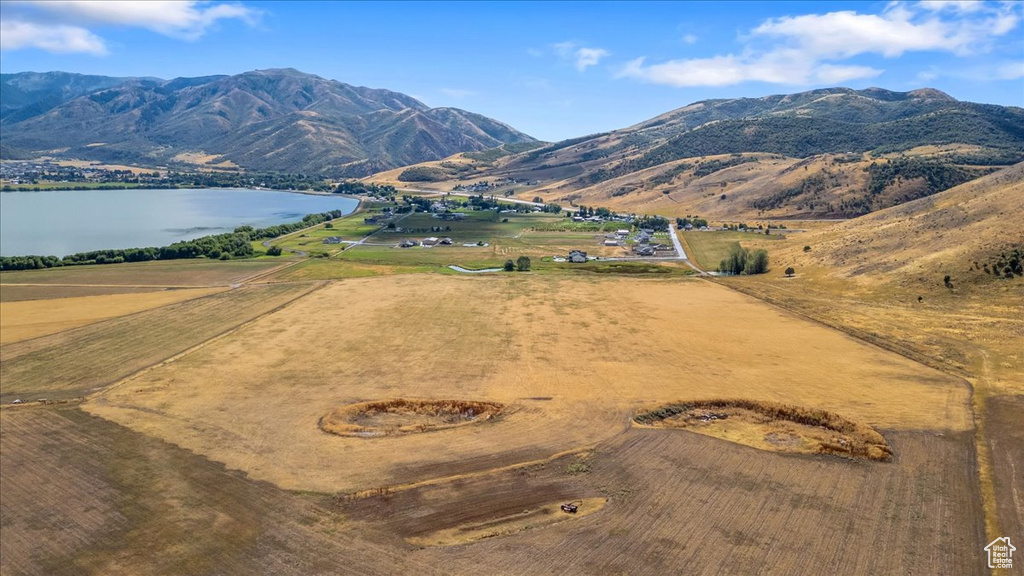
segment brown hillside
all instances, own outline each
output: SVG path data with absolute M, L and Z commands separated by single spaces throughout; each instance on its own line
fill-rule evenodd
M 948 273 L 955 281 L 976 283 L 992 277 L 981 270 L 988 259 L 1011 246 L 1020 246 L 1024 241 L 1024 173 L 1024 162 L 932 196 L 870 214 L 801 236 L 774 255 L 779 265 L 815 265 L 827 267 L 832 275 L 872 282 L 896 283 L 905 286 L 942 284 L 942 277 Z M 813 246 L 811 252 L 803 253 L 803 245 Z

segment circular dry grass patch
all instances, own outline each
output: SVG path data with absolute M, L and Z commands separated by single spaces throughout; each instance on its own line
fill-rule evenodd
M 320 418 L 319 426 L 323 431 L 337 435 L 367 438 L 401 434 L 420 433 L 452 428 L 491 420 L 505 411 L 505 405 L 495 402 L 456 400 L 414 399 L 398 398 L 352 404 L 338 407 Z
M 831 454 L 880 461 L 890 461 L 894 453 L 883 435 L 870 426 L 853 421 L 828 411 L 773 402 L 738 399 L 714 399 L 675 402 L 637 413 L 632 421 L 641 426 L 664 428 L 682 428 L 763 449 L 775 451 Z

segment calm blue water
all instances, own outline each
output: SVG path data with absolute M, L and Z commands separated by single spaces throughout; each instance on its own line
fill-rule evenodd
M 321 196 L 275 191 L 230 189 L 189 189 L 151 190 L 124 190 L 52 191 L 42 192 L 0 192 L 0 255 L 64 255 L 98 249 L 161 246 L 206 235 L 227 232 L 242 224 L 260 227 L 296 221 L 306 214 L 338 209 L 350 214 L 358 204 L 357 200 L 335 196 Z

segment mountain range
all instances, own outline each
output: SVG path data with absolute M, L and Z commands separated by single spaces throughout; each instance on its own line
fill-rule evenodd
M 882 89 L 828 88 L 788 95 L 700 101 L 626 128 L 567 140 L 518 153 L 468 153 L 406 171 L 381 174 L 382 179 L 435 181 L 424 185 L 448 189 L 455 184 L 493 178 L 540 182 L 522 197 L 540 196 L 546 201 L 606 206 L 622 210 L 677 215 L 696 213 L 711 217 L 841 217 L 858 215 L 934 193 L 982 175 L 995 168 L 1024 160 L 1024 109 L 959 101 L 936 89 L 895 92 Z
M 44 154 L 110 162 L 151 165 L 202 158 L 201 162 L 252 169 L 312 173 L 334 176 L 361 176 L 393 167 L 442 158 L 458 152 L 486 150 L 507 143 L 534 142 L 532 138 L 497 120 L 455 108 L 431 108 L 414 98 L 394 91 L 354 86 L 291 69 L 271 69 L 234 75 L 164 80 L 153 78 L 117 78 L 60 72 L 5 74 L 0 77 L 0 126 L 3 132 L 3 158 L 30 157 Z

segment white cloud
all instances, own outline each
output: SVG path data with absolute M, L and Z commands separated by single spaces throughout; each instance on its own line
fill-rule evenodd
M 479 93 L 473 91 L 464 89 L 452 88 L 441 88 L 440 92 L 450 97 L 460 99 L 475 96 Z
M 1000 67 L 997 72 L 999 79 L 1008 80 L 1014 80 L 1024 78 L 1024 62 L 1013 62 Z
M 980 10 L 984 7 L 984 2 L 977 0 L 923 0 L 917 3 L 921 8 L 932 11 L 943 11 L 947 10 L 957 12 L 974 12 Z
M 583 72 L 588 67 L 596 65 L 604 58 L 610 55 L 610 52 L 602 48 L 583 47 L 572 41 L 566 41 L 550 45 L 552 49 L 557 56 L 562 59 L 572 61 L 574 66 L 579 72 Z
M 582 72 L 588 67 L 598 64 L 601 59 L 610 55 L 609 51 L 599 48 L 579 48 L 575 53 L 575 66 L 578 71 Z
M 693 34 L 687 34 L 683 36 L 682 41 L 686 44 L 691 45 L 695 44 L 698 40 L 697 36 Z
M 108 53 L 106 46 L 102 39 L 83 28 L 64 25 L 55 25 L 43 26 L 28 22 L 1 20 L 0 25 L 0 50 L 13 50 L 25 48 L 37 48 L 56 53 L 72 53 L 77 52 L 101 55 Z
M 879 14 L 862 14 L 852 11 L 842 11 L 767 19 L 743 38 L 744 48 L 740 53 L 720 55 L 708 58 L 681 59 L 649 64 L 642 58 L 631 61 L 618 72 L 617 76 L 673 86 L 725 86 L 750 81 L 797 85 L 840 83 L 877 76 L 883 71 L 869 66 L 845 64 L 845 60 L 870 53 L 891 59 L 912 51 L 943 51 L 962 56 L 987 51 L 992 41 L 1016 28 L 1021 20 L 1019 5 L 975 2 L 969 6 L 952 3 L 907 5 L 893 2 Z
M 909 51 L 942 51 L 964 54 L 982 50 L 990 38 L 1004 35 L 1019 24 L 1019 16 L 1015 10 L 997 6 L 973 12 L 977 17 L 962 13 L 946 19 L 932 10 L 919 10 L 899 4 L 891 4 L 882 14 L 862 14 L 851 11 L 845 11 L 770 19 L 753 30 L 752 35 L 778 39 L 801 48 L 822 58 L 846 58 L 866 53 L 873 53 L 888 57 L 897 57 Z
M 715 87 L 732 85 L 748 81 L 755 81 L 780 84 L 832 84 L 877 76 L 882 70 L 861 66 L 847 66 L 817 63 L 799 56 L 783 52 L 773 52 L 758 58 L 748 58 L 732 55 L 696 59 L 676 60 L 644 66 L 644 58 L 633 60 L 620 70 L 616 77 L 633 78 L 653 83 L 677 87 L 711 86 Z
M 104 41 L 89 29 L 96 27 L 130 27 L 147 29 L 166 36 L 187 40 L 196 40 L 222 20 L 239 20 L 250 25 L 257 24 L 262 13 L 239 3 L 219 3 L 192 1 L 145 0 L 139 1 L 113 0 L 109 1 L 25 0 L 5 2 L 2 20 L 4 36 L 3 49 L 15 49 L 33 47 L 55 52 L 81 52 L 99 54 L 107 52 Z M 29 30 L 43 39 L 37 39 L 25 32 Z M 13 38 L 6 38 L 9 30 L 14 32 Z

